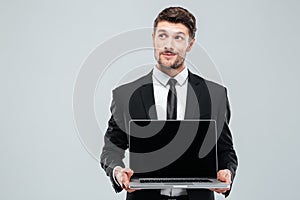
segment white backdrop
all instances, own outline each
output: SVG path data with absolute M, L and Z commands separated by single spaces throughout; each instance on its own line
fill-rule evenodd
M 264 0 L 242 1 L 235 0 L 219 1 L 203 1 L 155 0 L 146 2 L 137 0 L 117 1 L 85 1 L 71 0 L 62 1 L 14 0 L 8 1 L 0 0 L 0 6 L 0 82 L 1 99 L 0 110 L 0 199 L 70 199 L 74 200 L 79 199 L 124 199 L 124 193 L 116 195 L 112 189 L 109 181 L 95 159 L 89 154 L 81 143 L 76 130 L 73 118 L 72 99 L 74 85 L 82 63 L 93 49 L 113 35 L 133 29 L 152 26 L 154 19 L 160 10 L 171 5 L 180 5 L 189 9 L 197 17 L 198 23 L 197 42 L 204 46 L 219 70 L 229 93 L 232 111 L 231 127 L 240 164 L 232 192 L 229 198 L 233 200 L 296 199 L 297 195 L 300 163 L 297 154 L 297 148 L 300 144 L 299 111 L 300 113 L 299 71 L 299 47 L 300 43 L 299 2 L 295 0 Z M 108 117 L 109 104 L 104 110 L 97 110 L 97 115 Z M 101 126 L 106 127 L 107 121 L 100 121 Z

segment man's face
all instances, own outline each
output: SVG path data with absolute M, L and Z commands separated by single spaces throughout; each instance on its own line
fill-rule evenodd
M 186 52 L 189 52 L 195 40 L 190 38 L 188 28 L 184 25 L 180 23 L 173 23 L 165 21 L 160 21 L 157 25 L 155 32 L 152 34 L 155 59 L 157 60 L 158 64 L 161 69 L 173 69 L 184 68 L 184 63 Z

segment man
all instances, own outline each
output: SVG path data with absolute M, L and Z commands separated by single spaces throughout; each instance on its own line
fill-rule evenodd
M 101 165 L 104 169 L 109 177 L 116 192 L 122 191 L 123 189 L 127 191 L 127 200 L 133 200 L 137 199 L 142 200 L 179 199 L 200 200 L 198 199 L 213 200 L 214 197 L 213 191 L 228 196 L 230 189 L 216 189 L 212 190 L 204 189 L 193 189 L 135 190 L 129 189 L 129 181 L 134 172 L 130 169 L 125 167 L 123 161 L 125 151 L 128 147 L 128 124 L 131 119 L 175 119 L 179 120 L 188 119 L 214 119 L 217 121 L 218 143 L 218 168 L 217 178 L 221 181 L 232 184 L 237 166 L 237 157 L 233 145 L 232 137 L 228 126 L 230 115 L 229 104 L 227 96 L 226 89 L 222 86 L 202 78 L 190 72 L 185 65 L 185 54 L 190 51 L 195 41 L 196 23 L 195 17 L 191 13 L 185 9 L 180 7 L 169 7 L 160 12 L 154 22 L 154 27 L 152 38 L 154 50 L 154 54 L 157 64 L 150 73 L 130 83 L 120 86 L 113 91 L 113 98 L 111 108 L 112 115 L 109 121 L 109 125 L 105 137 L 105 142 L 101 156 Z

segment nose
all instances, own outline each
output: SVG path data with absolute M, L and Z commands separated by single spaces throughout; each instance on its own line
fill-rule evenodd
M 171 38 L 169 38 L 165 40 L 164 46 L 164 50 L 166 50 L 173 51 L 173 47 L 174 43 L 173 45 L 173 39 Z

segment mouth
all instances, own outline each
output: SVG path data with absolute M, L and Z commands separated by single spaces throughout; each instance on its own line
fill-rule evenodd
M 176 53 L 169 51 L 164 51 L 166 52 L 162 52 L 161 55 L 162 55 L 166 58 L 169 59 L 174 57 L 175 55 L 176 57 Z

